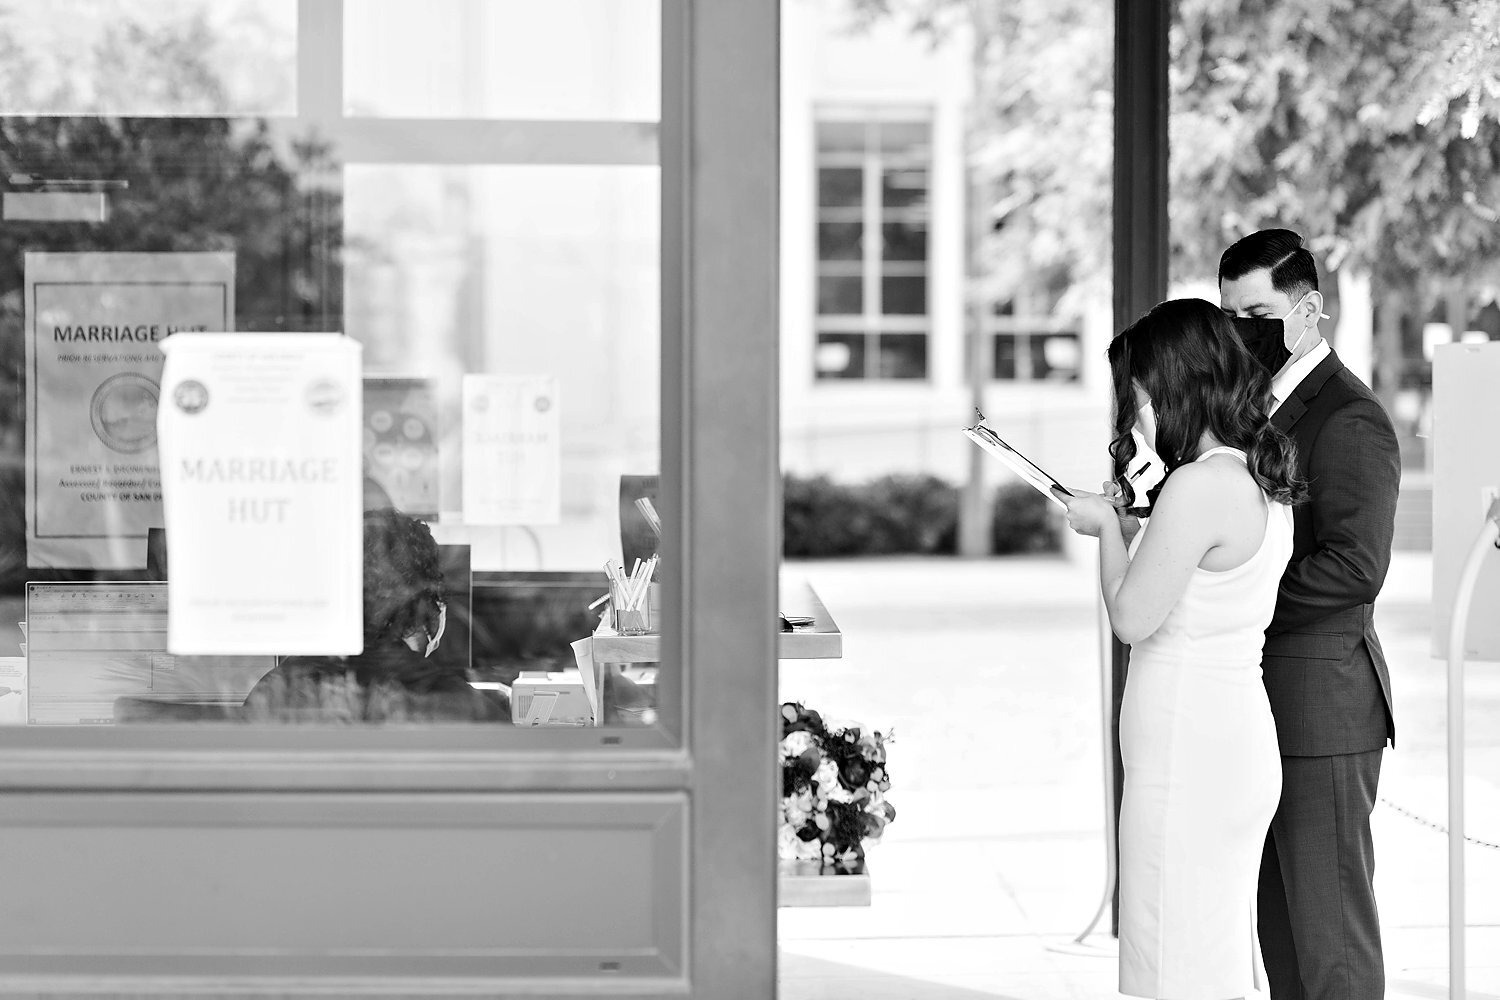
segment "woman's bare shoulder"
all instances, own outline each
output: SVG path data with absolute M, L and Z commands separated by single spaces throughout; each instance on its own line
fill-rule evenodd
M 1226 462 L 1206 461 L 1191 463 L 1174 470 L 1165 483 L 1156 503 L 1157 512 L 1191 520 L 1212 531 L 1220 528 L 1246 500 L 1259 496 L 1259 488 L 1242 463 L 1228 457 Z

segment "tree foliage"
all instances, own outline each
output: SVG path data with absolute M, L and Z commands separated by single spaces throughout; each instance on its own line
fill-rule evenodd
M 341 200 L 329 147 L 258 117 L 112 117 L 73 115 L 38 117 L 0 117 L 0 176 L 125 182 L 126 187 L 108 192 L 110 215 L 105 223 L 8 221 L 0 226 L 0 480 L 0 576 L 24 572 L 23 425 L 25 406 L 24 254 L 29 251 L 233 251 L 236 259 L 236 327 L 243 330 L 333 330 L 342 329 Z M 163 23 L 133 22 L 123 10 L 101 34 L 88 63 L 134 94 L 192 111 L 225 106 L 225 87 L 199 14 Z M 5 96 L 45 108 L 75 106 L 91 97 L 67 90 L 90 82 L 47 72 L 50 55 L 7 43 L 4 8 L 0 8 L 0 87 L 13 80 L 20 89 L 4 91 Z
M 1491 275 L 1500 244 L 1500 124 L 1490 112 L 1499 102 L 1500 0 L 1176 0 L 1170 40 L 1170 155 L 1171 268 L 1174 279 L 1213 279 L 1221 249 L 1249 231 L 1279 224 L 1307 234 L 1328 268 L 1362 268 L 1386 286 L 1424 294 L 1442 280 Z M 1025 283 L 1061 276 L 1069 290 L 1059 308 L 1109 288 L 1113 67 L 1113 5 L 1104 0 L 854 0 L 864 17 L 899 17 L 928 27 L 963 18 L 977 46 L 975 126 L 970 158 L 992 212 L 1003 221 L 983 247 L 991 294 L 1004 297 Z

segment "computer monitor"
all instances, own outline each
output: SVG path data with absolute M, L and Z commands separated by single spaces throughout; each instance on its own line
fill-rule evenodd
M 271 656 L 177 656 L 167 651 L 167 587 L 162 582 L 31 582 L 26 585 L 28 723 L 40 725 L 113 724 L 117 699 L 141 699 L 174 704 L 241 704 L 255 683 L 276 665 Z

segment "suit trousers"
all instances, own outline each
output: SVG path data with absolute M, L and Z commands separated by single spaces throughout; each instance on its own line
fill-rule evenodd
M 1384 1000 L 1385 978 L 1378 915 L 1373 886 L 1374 858 L 1370 825 L 1383 753 L 1383 749 L 1360 753 L 1315 757 L 1282 757 L 1284 790 L 1268 834 L 1260 872 L 1258 898 L 1260 940 L 1272 1000 Z

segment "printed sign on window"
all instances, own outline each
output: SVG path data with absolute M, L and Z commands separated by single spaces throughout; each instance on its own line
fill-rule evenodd
M 156 422 L 162 364 L 159 346 L 167 336 L 184 331 L 228 331 L 234 327 L 234 255 L 226 253 L 26 253 L 25 258 L 26 370 L 26 494 L 28 566 L 122 569 L 145 567 L 147 529 L 162 525 Z
M 360 344 L 335 333 L 180 334 L 166 342 L 159 425 L 168 548 L 170 552 L 168 646 L 172 654 L 358 654 L 362 648 L 362 516 Z
M 463 381 L 463 495 L 464 522 L 471 524 L 520 525 L 556 524 L 560 519 L 561 445 L 557 378 L 548 376 L 489 375 L 465 375 Z

